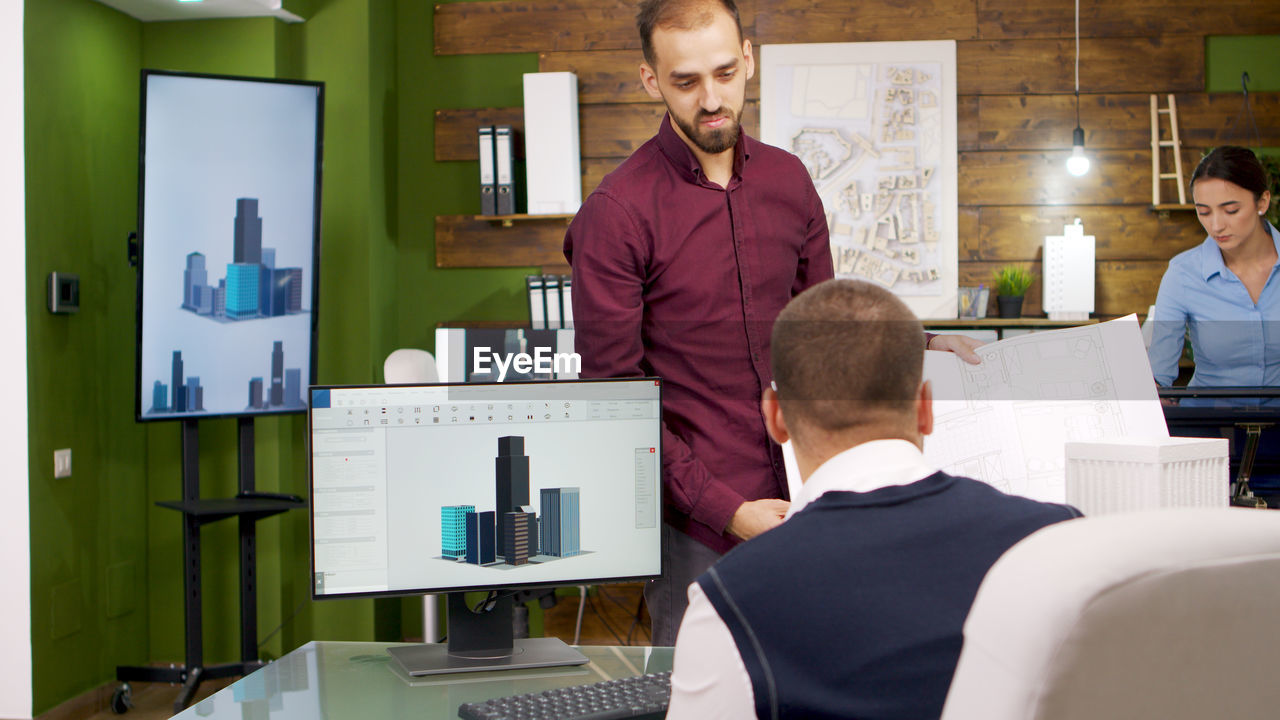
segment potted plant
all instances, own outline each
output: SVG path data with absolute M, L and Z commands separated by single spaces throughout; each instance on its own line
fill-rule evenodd
M 1035 275 L 1025 268 L 1015 265 L 1007 265 L 995 271 L 994 276 L 997 292 L 998 314 L 1000 318 L 1015 318 L 1020 317 L 1024 295 L 1035 279 Z

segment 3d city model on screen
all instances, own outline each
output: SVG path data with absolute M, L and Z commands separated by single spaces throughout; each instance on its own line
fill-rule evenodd
M 209 285 L 205 254 L 198 252 L 189 252 L 183 278 L 182 308 L 217 321 L 237 321 L 271 317 L 302 312 L 303 269 L 299 267 L 276 267 L 274 248 L 262 247 L 263 218 L 258 215 L 258 200 L 254 198 L 238 198 L 236 202 L 234 228 L 233 261 L 226 266 L 226 275 L 215 285 Z
M 524 436 L 505 436 L 498 438 L 498 454 L 495 460 L 495 509 L 477 511 L 476 505 L 451 505 L 440 508 L 442 560 L 506 569 L 528 564 L 538 564 L 581 554 L 580 541 L 580 493 L 577 487 L 544 488 L 540 490 L 541 517 L 530 504 L 530 462 L 524 451 Z
M 312 381 L 317 255 L 318 149 L 322 88 L 314 84 L 144 71 L 141 188 L 139 343 L 137 381 L 137 415 L 140 421 L 297 412 L 306 409 L 305 389 Z
M 274 341 L 270 359 L 270 385 L 264 385 L 264 377 L 252 377 L 248 383 L 248 403 L 245 410 L 290 409 L 303 409 L 301 368 L 284 368 L 282 341 Z M 157 380 L 153 383 L 150 414 L 179 413 L 204 413 L 204 389 L 201 385 L 199 376 L 184 376 L 184 366 L 181 350 L 173 352 L 171 386 Z
M 209 285 L 204 253 L 195 252 L 186 255 L 181 309 L 213 321 L 224 322 L 242 322 L 303 313 L 302 304 L 303 269 L 299 267 L 275 268 L 275 249 L 262 246 L 263 219 L 258 216 L 258 201 L 253 198 L 236 199 L 233 239 L 233 261 L 226 266 L 226 276 L 215 285 Z M 273 339 L 269 359 L 269 374 L 252 377 L 246 383 L 246 402 L 241 411 L 303 409 L 302 390 L 302 368 L 285 368 L 283 341 Z M 204 402 L 204 389 L 198 375 L 185 375 L 182 350 L 174 350 L 168 386 L 160 379 L 154 380 L 149 415 L 207 412 Z M 207 353 L 201 353 L 201 360 L 207 360 Z
M 501 587 L 530 587 L 658 576 L 661 570 L 661 387 L 654 378 L 600 381 L 586 380 L 502 383 L 311 387 L 309 391 L 310 483 L 313 589 L 315 597 L 367 594 L 413 594 Z

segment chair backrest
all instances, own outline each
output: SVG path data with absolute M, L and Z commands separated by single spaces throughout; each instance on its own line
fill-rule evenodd
M 1111 718 L 1166 720 L 1275 717 L 1280 715 L 1280 625 L 1274 616 L 1280 609 L 1280 513 L 1236 508 L 1164 510 L 1086 518 L 1053 525 L 1032 534 L 1005 553 L 986 575 L 964 626 L 964 645 L 941 720 L 1045 720 Z
M 391 352 L 384 362 L 384 384 L 430 383 L 438 382 L 438 372 L 435 359 L 431 353 L 421 349 L 406 349 L 402 348 Z

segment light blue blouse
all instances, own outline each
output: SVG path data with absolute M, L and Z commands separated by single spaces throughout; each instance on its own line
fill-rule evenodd
M 1205 242 L 1174 257 L 1162 279 L 1157 298 L 1152 340 L 1148 353 L 1155 380 L 1162 386 L 1169 386 L 1177 376 L 1179 359 L 1183 351 L 1185 330 L 1189 332 L 1196 365 L 1190 386 L 1279 386 L 1280 380 L 1280 260 L 1273 266 L 1256 305 L 1243 284 L 1225 265 L 1221 253 L 1213 238 L 1206 238 Z M 1280 231 L 1268 226 L 1280 256 Z

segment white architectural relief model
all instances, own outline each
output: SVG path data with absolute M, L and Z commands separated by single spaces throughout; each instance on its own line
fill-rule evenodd
M 835 44 L 767 46 L 762 49 L 762 139 L 797 154 L 810 173 L 826 210 L 835 275 L 872 281 L 896 292 L 922 317 L 954 317 L 957 273 L 954 43 L 849 43 Z
M 1003 491 L 1046 501 L 1065 502 L 1065 442 L 1123 437 L 1142 438 L 1168 437 L 1135 315 L 1106 323 L 1025 335 L 984 346 L 978 351 L 983 363 L 976 366 L 961 362 L 951 353 L 927 352 L 925 376 L 933 385 L 935 428 L 925 441 L 925 454 L 929 462 L 952 474 L 980 479 Z

